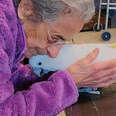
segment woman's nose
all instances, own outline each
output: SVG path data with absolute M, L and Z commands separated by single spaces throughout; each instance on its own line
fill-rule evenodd
M 57 57 L 57 56 L 59 53 L 62 47 L 62 45 L 52 45 L 54 46 L 49 46 L 47 49 L 48 55 L 53 58 Z

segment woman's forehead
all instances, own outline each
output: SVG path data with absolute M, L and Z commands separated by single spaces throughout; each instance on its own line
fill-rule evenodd
M 60 35 L 67 39 L 71 37 L 72 39 L 72 35 L 77 32 L 80 31 L 81 27 L 82 24 L 83 26 L 83 23 L 82 22 L 78 20 L 79 21 L 75 20 L 66 20 L 65 17 L 63 21 L 63 17 L 61 21 L 57 23 L 52 25 L 52 26 L 49 27 L 51 33 L 56 35 Z

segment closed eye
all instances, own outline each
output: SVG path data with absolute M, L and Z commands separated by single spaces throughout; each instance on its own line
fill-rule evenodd
M 66 40 L 62 37 L 64 36 L 58 35 L 56 35 L 57 38 L 63 41 L 64 41 Z
M 64 42 L 65 40 L 62 36 L 58 35 L 56 35 L 52 36 L 53 43 L 54 42 Z

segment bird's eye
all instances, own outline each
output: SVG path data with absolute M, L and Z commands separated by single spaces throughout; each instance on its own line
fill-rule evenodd
M 41 61 L 40 63 L 39 61 L 38 65 L 42 65 Z

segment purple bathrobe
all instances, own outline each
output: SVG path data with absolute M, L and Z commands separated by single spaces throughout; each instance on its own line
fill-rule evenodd
M 30 67 L 21 65 L 20 62 L 24 57 L 24 56 L 26 49 L 26 39 L 23 30 L 16 13 L 17 9 L 14 6 L 12 0 L 0 0 L 0 116 L 55 116 L 61 111 L 72 104 L 76 102 L 78 97 L 78 94 L 76 86 L 72 79 L 71 75 L 66 71 L 59 71 L 55 73 L 50 77 L 48 81 L 36 82 L 35 80 L 38 78 L 32 71 Z M 14 89 L 22 86 L 22 87 L 26 84 L 35 81 L 27 90 L 17 91 Z

